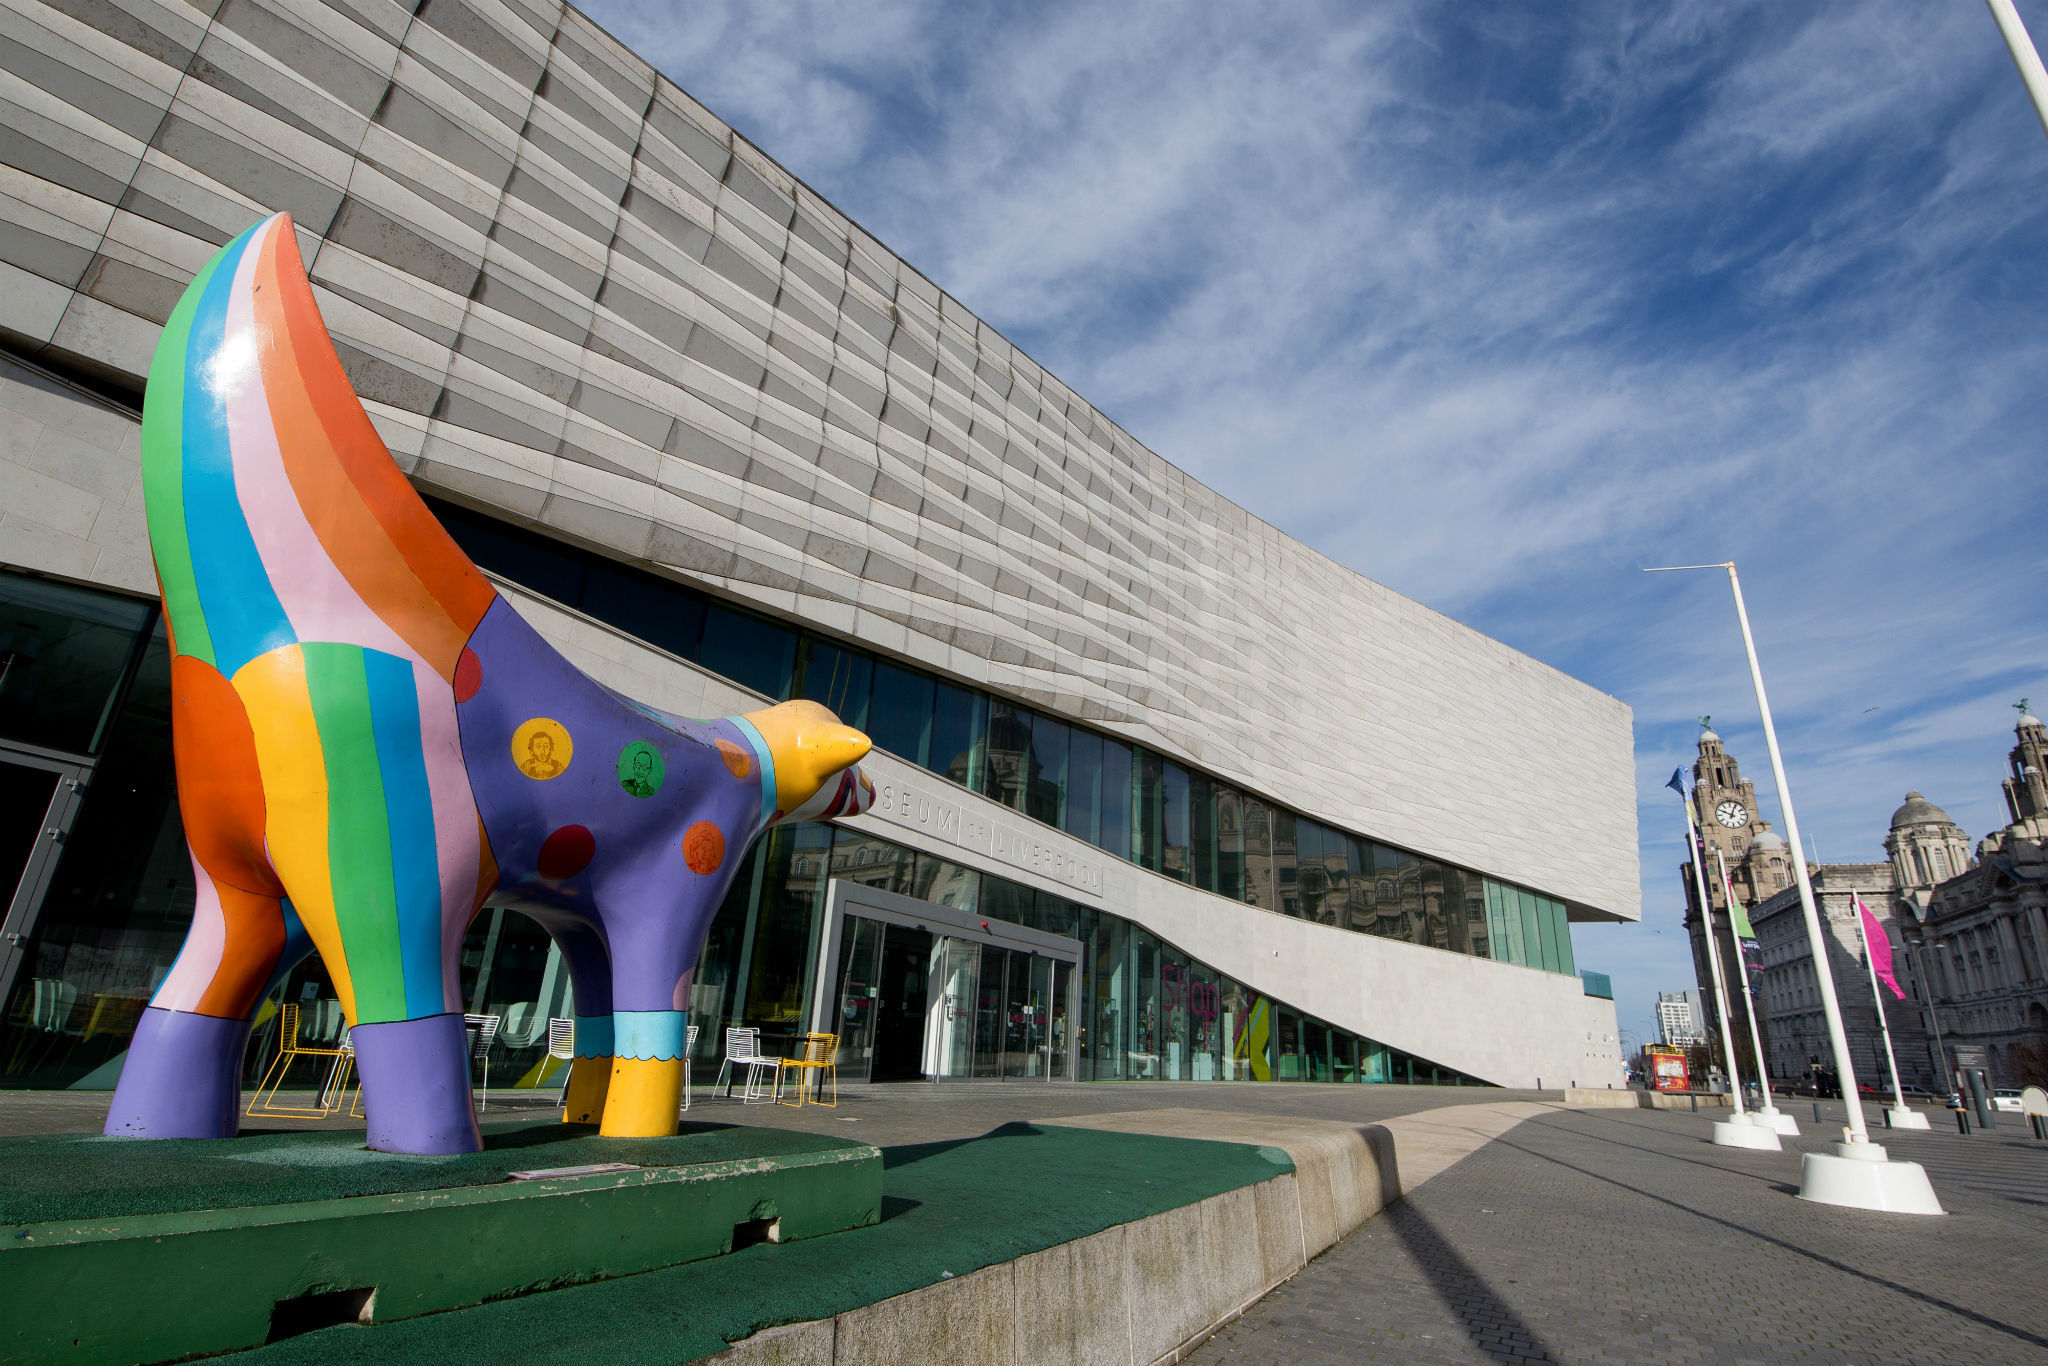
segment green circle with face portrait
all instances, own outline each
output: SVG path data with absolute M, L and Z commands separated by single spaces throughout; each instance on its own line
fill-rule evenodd
M 652 744 L 645 742 L 633 742 L 622 749 L 618 758 L 617 771 L 620 786 L 629 794 L 637 798 L 651 798 L 658 792 L 664 779 L 665 767 L 661 752 Z

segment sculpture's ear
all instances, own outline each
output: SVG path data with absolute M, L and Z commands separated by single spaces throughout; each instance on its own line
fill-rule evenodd
M 835 777 L 858 762 L 872 747 L 866 735 L 841 723 L 833 712 L 816 702 L 798 700 L 783 703 L 743 716 L 764 740 L 773 761 L 776 811 L 786 818 L 810 802 Z

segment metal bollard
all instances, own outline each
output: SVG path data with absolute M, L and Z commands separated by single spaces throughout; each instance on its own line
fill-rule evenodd
M 1698 1114 L 1698 1099 L 1697 1095 L 1690 1096 L 1691 1109 L 1694 1114 Z
M 1958 1127 L 1959 1133 L 1967 1136 L 1970 1132 L 1968 1116 L 1966 1111 L 1960 1108 L 1954 1111 Z
M 1885 1128 L 1889 1130 L 1893 1127 L 1891 1115 L 1889 1108 L 1885 1108 L 1881 1111 Z
M 1816 1100 L 1813 1104 L 1813 1115 L 1814 1121 L 1817 1125 L 1822 1122 L 1821 1109 L 1819 1102 Z

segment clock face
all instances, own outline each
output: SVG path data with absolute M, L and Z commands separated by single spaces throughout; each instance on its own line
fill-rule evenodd
M 1716 820 L 1725 827 L 1732 829 L 1744 828 L 1748 823 L 1749 815 L 1745 807 L 1737 801 L 1730 800 L 1721 802 L 1715 809 Z

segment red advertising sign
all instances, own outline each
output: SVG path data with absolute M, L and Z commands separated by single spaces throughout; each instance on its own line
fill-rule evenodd
M 1683 1053 L 1675 1049 L 1667 1051 L 1653 1048 L 1646 1051 L 1653 1088 L 1659 1091 L 1669 1091 L 1682 1092 L 1690 1089 L 1686 1062 Z

